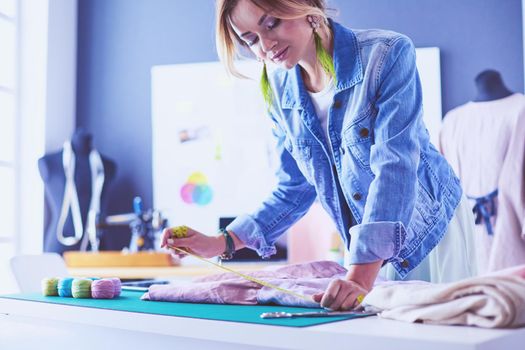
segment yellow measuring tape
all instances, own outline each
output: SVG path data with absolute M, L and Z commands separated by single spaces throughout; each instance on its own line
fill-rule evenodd
M 310 302 L 314 302 L 313 298 L 305 296 L 272 284 L 242 273 L 216 263 L 181 248 L 169 245 L 169 247 L 184 254 L 187 254 L 196 258 L 200 260 L 208 263 L 218 268 L 235 274 L 245 279 L 253 282 L 279 291 L 283 293 L 288 294 L 303 300 Z M 176 238 L 182 238 L 186 237 L 188 228 L 185 226 L 179 226 L 169 229 L 173 232 L 172 236 Z M 357 298 L 358 303 L 361 303 L 364 298 L 364 295 L 359 295 Z

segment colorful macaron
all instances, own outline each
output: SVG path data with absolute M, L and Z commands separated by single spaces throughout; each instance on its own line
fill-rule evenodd
M 44 296 L 56 296 L 58 295 L 58 291 L 57 287 L 59 279 L 54 277 L 50 278 L 44 278 L 41 282 L 42 292 Z
M 110 299 L 114 297 L 115 288 L 112 279 L 99 279 L 92 282 L 91 287 L 91 296 L 96 299 Z
M 57 285 L 58 295 L 61 297 L 72 297 L 72 286 L 73 278 L 66 277 L 68 278 L 60 278 Z
M 72 296 L 75 298 L 91 298 L 91 285 L 93 281 L 89 279 L 81 278 L 75 278 L 72 283 Z
M 111 278 L 109 279 L 113 282 L 114 288 L 114 297 L 116 297 L 120 296 L 121 292 L 122 285 L 120 279 L 115 277 L 116 278 Z

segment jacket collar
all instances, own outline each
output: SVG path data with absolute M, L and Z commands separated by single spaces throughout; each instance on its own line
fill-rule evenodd
M 363 76 L 361 58 L 359 54 L 357 39 L 355 35 L 352 31 L 329 19 L 329 24 L 332 30 L 334 38 L 334 49 L 333 53 L 334 65 L 337 80 L 336 87 L 336 94 L 341 91 L 350 88 L 362 80 Z M 286 72 L 284 80 L 284 84 L 283 93 L 281 99 L 281 107 L 294 109 L 299 108 L 304 108 L 308 99 L 308 94 L 302 79 L 300 66 L 298 65 Z

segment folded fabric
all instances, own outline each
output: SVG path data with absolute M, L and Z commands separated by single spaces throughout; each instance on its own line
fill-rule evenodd
M 320 305 L 313 301 L 308 301 L 259 284 L 245 279 L 233 273 L 223 273 L 196 279 L 191 283 L 174 283 L 167 285 L 150 285 L 148 292 L 141 296 L 143 300 L 204 303 L 252 305 L 257 304 L 274 304 L 291 306 L 316 307 Z M 327 261 L 317 261 L 312 263 L 297 264 L 278 267 L 270 267 L 260 271 L 249 272 L 244 274 L 304 296 L 309 296 L 324 291 L 333 278 L 343 278 L 347 270 L 335 262 Z
M 483 276 L 471 278 L 452 283 L 442 284 L 433 284 L 421 281 L 393 282 L 386 282 L 377 286 L 364 298 L 363 305 L 379 310 L 381 317 L 409 322 L 418 322 L 434 324 L 457 325 L 469 325 L 490 328 L 507 328 L 525 326 L 525 264 L 517 267 L 511 268 Z
M 512 275 L 521 277 L 525 279 L 525 264 L 521 264 L 523 265 L 519 265 L 502 269 L 485 274 L 485 276 L 497 276 Z

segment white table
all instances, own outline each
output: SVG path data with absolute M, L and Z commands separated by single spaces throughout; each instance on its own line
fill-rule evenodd
M 118 346 L 120 350 L 133 349 L 156 349 L 157 345 L 177 349 L 277 349 L 349 349 L 456 350 L 463 349 L 504 350 L 525 349 L 525 328 L 513 330 L 491 330 L 469 327 L 436 326 L 406 323 L 371 317 L 302 328 L 272 326 L 207 320 L 118 311 L 0 298 L 0 349 L 18 350 L 23 349 L 84 350 L 97 348 L 106 349 Z

